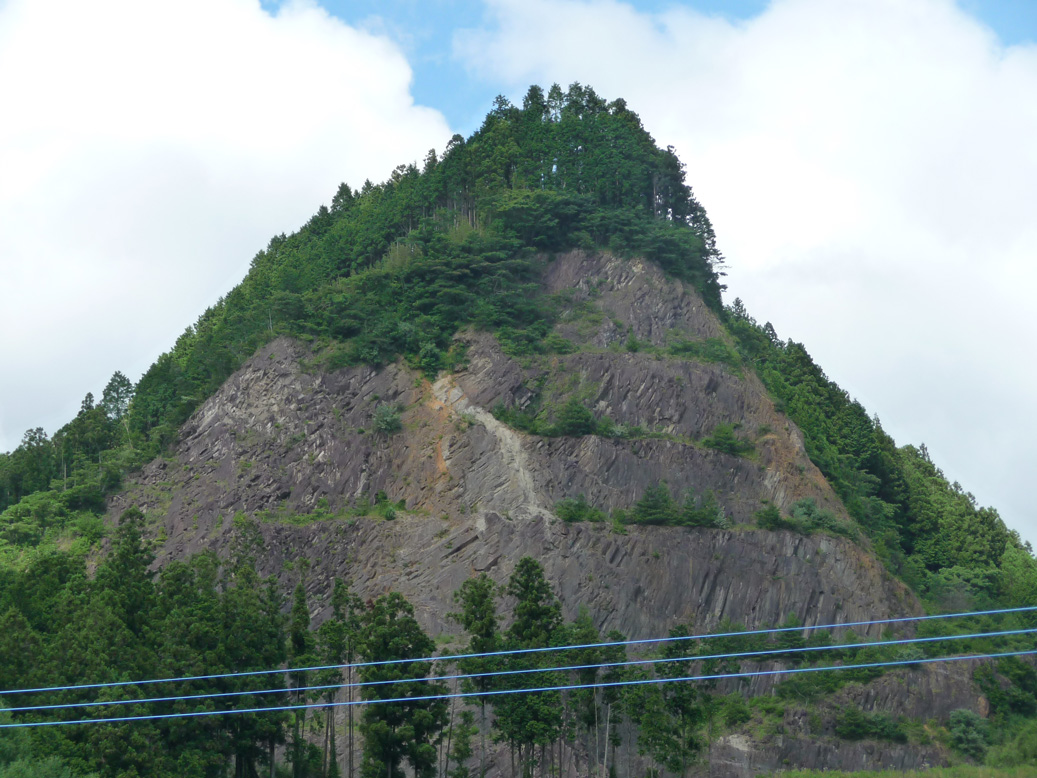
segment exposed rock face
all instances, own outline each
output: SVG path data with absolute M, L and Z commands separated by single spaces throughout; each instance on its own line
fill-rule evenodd
M 592 338 L 595 345 L 604 348 L 617 340 L 626 339 L 626 333 L 616 327 L 615 322 L 628 325 L 638 339 L 649 341 L 655 345 L 663 345 L 675 330 L 701 339 L 722 337 L 723 331 L 715 316 L 696 293 L 680 282 L 668 278 L 653 265 L 639 260 L 627 261 L 596 253 L 572 252 L 550 266 L 544 276 L 545 288 L 554 293 L 572 290 L 575 300 L 599 298 L 603 312 L 611 318 Z M 579 337 L 572 327 L 562 329 L 566 337 Z
M 505 582 L 522 556 L 539 558 L 571 618 L 585 605 L 603 630 L 616 629 L 635 639 L 659 636 L 678 624 L 691 624 L 699 632 L 715 629 L 725 618 L 751 628 L 770 626 L 793 614 L 809 625 L 859 621 L 901 615 L 915 604 L 869 557 L 844 539 L 758 531 L 734 532 L 702 529 L 630 528 L 628 535 L 614 535 L 605 525 L 567 524 L 545 518 L 507 520 L 492 511 L 457 521 L 407 515 L 390 522 L 366 519 L 301 527 L 261 524 L 266 546 L 262 572 L 277 574 L 285 561 L 306 558 L 310 563 L 310 583 L 318 593 L 335 575 L 349 580 L 364 599 L 397 589 L 411 599 L 426 627 L 436 633 L 457 633 L 457 626 L 444 617 L 453 608 L 452 594 L 471 574 L 485 571 L 495 579 Z M 229 531 L 196 543 L 170 541 L 170 553 L 180 555 L 202 545 L 225 550 Z M 878 626 L 858 631 L 877 638 Z
M 878 711 L 921 719 L 946 720 L 955 709 L 966 709 L 985 717 L 990 712 L 987 700 L 978 693 L 972 681 L 974 670 L 981 665 L 979 660 L 962 660 L 944 663 L 936 663 L 899 671 L 882 676 L 866 685 L 852 684 L 845 687 L 831 701 L 834 706 L 852 705 L 870 712 Z
M 666 480 L 674 491 L 714 492 L 731 520 L 746 523 L 765 500 L 784 508 L 807 496 L 840 513 L 841 504 L 805 454 L 801 434 L 773 405 L 757 379 L 721 365 L 635 353 L 594 350 L 634 302 L 650 298 L 658 321 L 674 325 L 668 329 L 639 313 L 629 327 L 659 341 L 670 330 L 691 337 L 720 335 L 719 323 L 698 299 L 651 266 L 574 253 L 555 262 L 546 275 L 550 289 L 571 272 L 597 278 L 591 330 L 585 332 L 586 351 L 519 362 L 504 355 L 491 335 L 469 333 L 469 369 L 431 383 L 399 364 L 378 370 L 363 366 L 325 374 L 304 367 L 311 356 L 303 346 L 281 338 L 260 350 L 183 428 L 174 466 L 162 459 L 150 467 L 137 490 L 119 502 L 140 501 L 143 507 L 161 506 L 171 538 L 196 525 L 205 533 L 229 513 L 276 508 L 303 514 L 325 498 L 333 510 L 380 491 L 411 509 L 457 517 L 469 509 L 521 517 L 549 515 L 558 500 L 580 494 L 606 510 L 629 507 L 653 484 Z M 632 439 L 596 437 L 537 438 L 511 430 L 487 412 L 497 404 L 523 406 L 535 400 L 554 407 L 574 395 L 621 425 L 640 426 L 657 436 Z M 730 456 L 695 443 L 722 423 L 738 424 L 757 448 L 754 460 Z M 403 404 L 406 433 L 389 437 L 373 434 L 372 417 L 378 404 Z M 579 305 L 581 289 L 571 294 Z
M 915 770 L 944 765 L 947 761 L 939 748 L 871 742 L 851 742 L 803 737 L 773 736 L 760 743 L 740 733 L 721 738 L 710 747 L 708 767 L 700 771 L 701 775 L 711 778 L 751 778 L 793 768 L 836 770 Z
M 580 346 L 575 353 L 518 360 L 507 357 L 491 335 L 467 332 L 468 368 L 430 381 L 402 365 L 350 368 L 330 373 L 312 367 L 313 356 L 303 344 L 279 338 L 262 349 L 184 425 L 173 458 L 155 460 L 111 507 L 113 517 L 133 503 L 141 506 L 164 541 L 158 563 L 208 548 L 226 554 L 233 539 L 235 513 L 259 518 L 264 543 L 259 572 L 280 576 L 287 588 L 296 578 L 284 564 L 306 558 L 315 621 L 325 617 L 332 578 L 343 576 L 364 599 L 397 589 L 412 601 L 425 628 L 443 637 L 459 631 L 446 615 L 453 607 L 452 594 L 467 577 L 482 571 L 503 582 L 523 555 L 540 559 L 570 618 L 584 605 L 602 630 L 616 629 L 632 638 L 655 638 L 681 622 L 707 632 L 726 619 L 753 628 L 778 624 L 793 614 L 806 625 L 854 622 L 920 613 L 918 602 L 866 549 L 843 538 L 762 531 L 744 526 L 766 500 L 784 509 L 805 496 L 845 517 L 841 503 L 805 454 L 801 432 L 774 407 L 756 376 L 724 365 L 614 349 L 630 336 L 661 347 L 676 335 L 685 339 L 725 338 L 721 325 L 696 295 L 649 265 L 576 252 L 554 261 L 543 278 L 549 292 L 567 291 L 567 308 L 557 332 Z M 741 776 L 785 765 L 914 767 L 936 760 L 926 749 L 819 741 L 802 732 L 776 744 L 727 739 L 712 746 L 710 775 Z M 637 527 L 618 535 L 607 524 L 563 524 L 553 514 L 557 501 L 582 494 L 605 511 L 631 507 L 648 487 L 663 480 L 676 491 L 713 492 L 734 527 L 728 530 Z M 592 436 L 541 438 L 513 430 L 491 415 L 493 406 L 555 407 L 574 395 L 619 424 L 643 427 L 657 436 L 631 439 Z M 983 707 L 964 675 L 952 682 L 931 669 L 912 676 L 920 692 L 903 694 L 894 675 L 845 693 L 866 706 L 919 716 L 952 707 Z M 381 492 L 406 506 L 396 520 L 330 520 L 299 526 L 263 519 L 344 510 Z M 696 442 L 723 423 L 735 424 L 756 449 L 753 459 L 726 455 Z M 383 403 L 402 406 L 403 432 L 389 436 L 373 431 L 374 410 Z M 769 691 L 774 679 L 755 679 L 742 685 L 757 693 Z M 857 632 L 878 638 L 878 627 Z

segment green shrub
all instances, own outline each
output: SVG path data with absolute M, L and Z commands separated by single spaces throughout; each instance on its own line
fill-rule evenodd
M 977 714 L 968 709 L 958 709 L 951 713 L 948 723 L 951 744 L 955 749 L 968 756 L 975 759 L 982 759 L 986 752 L 989 742 L 989 735 L 987 722 Z
M 776 506 L 768 505 L 754 513 L 754 519 L 760 528 L 771 530 L 788 530 L 808 534 L 818 532 L 853 537 L 854 532 L 852 527 L 839 519 L 830 511 L 819 509 L 812 498 L 804 498 L 793 505 L 789 516 L 783 517 Z
M 641 498 L 632 509 L 630 518 L 632 523 L 647 525 L 670 525 L 675 524 L 679 521 L 681 514 L 680 508 L 674 500 L 666 483 L 662 482 L 647 488 Z
M 414 366 L 430 378 L 434 377 L 442 368 L 446 361 L 444 353 L 433 342 L 425 342 L 420 348 L 417 355 Z
M 576 498 L 570 498 L 564 499 L 556 504 L 555 509 L 556 515 L 567 523 L 580 522 L 604 522 L 608 516 L 603 511 L 589 504 L 583 494 L 579 494 Z
M 686 494 L 683 504 L 679 504 L 674 498 L 665 482 L 661 482 L 648 487 L 640 499 L 629 512 L 617 511 L 613 517 L 625 523 L 659 526 L 672 526 L 726 528 L 731 527 L 731 523 L 711 490 L 703 498 L 697 500 L 690 491 Z
M 397 405 L 383 404 L 379 404 L 375 410 L 373 418 L 373 427 L 378 432 L 387 435 L 391 435 L 402 430 L 402 423 L 400 414 L 400 410 Z
M 92 544 L 104 537 L 106 529 L 103 517 L 87 513 L 82 513 L 75 519 L 75 527 L 78 534 Z
M 502 403 L 497 403 L 491 410 L 491 414 L 499 421 L 517 430 L 531 434 L 541 434 L 541 426 L 536 417 L 536 413 L 528 409 L 520 409 L 513 406 L 506 406 Z
M 792 522 L 799 527 L 801 531 L 808 533 L 818 531 L 847 536 L 852 536 L 852 531 L 848 525 L 838 519 L 832 512 L 818 507 L 812 498 L 805 498 L 793 504 L 791 511 Z
M 986 763 L 994 767 L 1000 767 L 1037 766 L 1037 720 L 1030 719 L 1021 725 L 1002 745 L 991 748 L 986 756 Z
M 708 447 L 726 454 L 734 456 L 747 456 L 755 450 L 752 443 L 740 439 L 735 436 L 733 424 L 723 423 L 717 426 L 711 435 L 703 439 L 702 443 Z
M 795 529 L 794 525 L 782 516 L 778 508 L 774 505 L 770 504 L 759 510 L 754 513 L 754 519 L 760 528 L 770 530 L 778 530 Z
M 550 332 L 543 340 L 543 348 L 546 353 L 567 354 L 574 353 L 577 349 L 576 345 L 567 339 L 554 332 Z
M 545 422 L 537 401 L 522 409 L 498 403 L 490 410 L 495 418 L 513 428 L 530 434 L 548 437 L 575 437 L 587 435 L 596 435 L 604 437 L 637 437 L 644 432 L 639 427 L 629 428 L 617 424 L 607 416 L 596 418 L 592 411 L 575 398 L 571 398 L 555 412 L 555 421 L 550 423 Z
M 732 694 L 725 699 L 721 708 L 721 718 L 727 726 L 735 726 L 749 721 L 752 717 L 752 712 L 749 706 L 743 697 L 737 694 Z
M 840 737 L 851 740 L 868 739 L 885 740 L 904 743 L 908 740 L 901 719 L 895 719 L 887 714 L 879 713 L 869 714 L 857 708 L 850 707 L 841 711 L 836 720 L 835 732 Z
M 696 527 L 702 527 L 725 528 L 730 526 L 730 521 L 722 509 L 713 492 L 709 491 L 702 500 L 696 501 L 693 495 L 689 493 L 686 498 L 675 523 L 681 526 Z
M 552 434 L 558 436 L 579 436 L 593 434 L 597 431 L 597 422 L 592 412 L 575 398 L 570 398 L 558 412 L 556 421 L 551 430 Z

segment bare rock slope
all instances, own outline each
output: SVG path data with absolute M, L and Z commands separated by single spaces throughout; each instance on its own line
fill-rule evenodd
M 707 631 L 727 619 L 753 627 L 776 625 L 792 614 L 806 624 L 863 621 L 920 612 L 916 600 L 862 547 L 844 538 L 763 531 L 746 525 L 766 500 L 783 509 L 806 497 L 845 517 L 841 503 L 806 455 L 800 430 L 778 411 L 755 375 L 734 366 L 672 357 L 664 349 L 671 342 L 723 342 L 725 331 L 696 294 L 647 264 L 576 252 L 556 259 L 543 276 L 547 292 L 558 294 L 564 311 L 555 333 L 573 344 L 567 353 L 513 360 L 490 334 L 466 333 L 468 368 L 430 381 L 402 364 L 325 372 L 306 345 L 280 338 L 257 352 L 184 426 L 173 456 L 154 461 L 111 507 L 112 516 L 134 503 L 145 511 L 161 544 L 159 563 L 203 549 L 229 550 L 236 517 L 257 517 L 265 542 L 259 568 L 291 585 L 297 559 L 309 560 L 308 584 L 317 622 L 325 616 L 324 598 L 335 575 L 346 578 L 365 599 L 395 589 L 411 599 L 424 626 L 445 639 L 458 631 L 448 619 L 454 589 L 480 570 L 503 582 L 523 555 L 541 560 L 570 617 L 584 605 L 602 630 L 617 629 L 635 639 L 662 635 L 679 622 Z M 731 523 L 730 529 L 634 527 L 619 535 L 606 524 L 564 524 L 553 514 L 558 501 L 580 495 L 606 511 L 631 507 L 649 486 L 665 480 L 675 491 L 713 492 Z M 548 413 L 573 396 L 614 423 L 652 433 L 636 437 L 536 437 L 509 428 L 490 412 L 498 405 Z M 715 775 L 747 775 L 783 749 L 747 753 L 741 740 L 716 744 Z M 700 442 L 720 424 L 733 424 L 756 451 L 748 458 L 719 453 Z M 381 493 L 401 508 L 395 520 L 339 517 Z M 386 436 L 373 430 L 374 410 L 385 404 L 401 407 L 402 432 Z M 868 765 L 914 765 L 931 757 L 894 752 L 869 758 Z M 956 694 L 956 707 L 980 707 L 966 683 Z M 888 709 L 913 705 L 880 689 Z M 850 747 L 835 740 L 816 753 Z M 765 692 L 770 682 L 756 681 L 752 689 Z M 829 763 L 854 763 L 850 753 Z M 925 688 L 924 672 L 911 682 Z M 644 347 L 625 348 L 632 338 Z

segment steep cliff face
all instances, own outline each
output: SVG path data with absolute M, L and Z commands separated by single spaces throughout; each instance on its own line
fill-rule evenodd
M 660 346 L 673 337 L 696 341 L 723 336 L 719 323 L 694 294 L 652 266 L 598 255 L 570 254 L 555 261 L 544 276 L 548 292 L 568 291 L 559 332 L 570 337 L 579 351 L 519 360 L 507 357 L 492 336 L 473 332 L 462 336 L 468 345 L 468 369 L 429 382 L 400 364 L 377 370 L 363 366 L 327 374 L 311 366 L 312 356 L 303 345 L 280 339 L 266 346 L 186 423 L 174 459 L 183 473 L 155 478 L 153 470 L 171 467 L 158 461 L 120 502 L 160 503 L 171 538 L 197 523 L 206 533 L 227 512 L 280 508 L 297 513 L 309 511 L 323 497 L 333 510 L 380 491 L 413 510 L 456 517 L 470 509 L 519 517 L 549 516 L 558 500 L 580 494 L 606 510 L 630 507 L 650 485 L 666 480 L 674 491 L 714 492 L 731 520 L 745 523 L 766 499 L 783 508 L 806 496 L 839 513 L 840 503 L 805 454 L 799 430 L 776 410 L 755 376 L 727 365 L 616 349 L 615 344 L 629 335 Z M 651 435 L 632 439 L 591 436 L 547 438 L 524 435 L 498 422 L 489 411 L 497 405 L 555 407 L 574 396 L 618 424 L 642 428 Z M 723 423 L 736 425 L 757 448 L 753 459 L 727 455 L 701 445 L 699 441 Z M 386 438 L 373 432 L 372 415 L 380 404 L 402 404 L 405 433 Z
M 324 619 L 331 579 L 343 576 L 364 599 L 396 589 L 412 600 L 425 627 L 449 643 L 459 628 L 447 619 L 455 589 L 480 570 L 503 582 L 523 555 L 540 559 L 570 618 L 583 605 L 602 630 L 616 629 L 633 638 L 658 637 L 680 622 L 706 632 L 727 619 L 751 628 L 775 625 L 793 614 L 806 625 L 867 620 L 920 613 L 918 602 L 864 547 L 844 538 L 763 531 L 746 525 L 766 500 L 783 508 L 805 497 L 845 517 L 841 504 L 805 453 L 801 433 L 773 404 L 752 372 L 727 364 L 674 357 L 664 347 L 674 342 L 724 342 L 723 327 L 695 294 L 649 265 L 596 254 L 571 253 L 555 260 L 544 272 L 545 291 L 558 295 L 561 314 L 556 333 L 574 345 L 563 353 L 517 359 L 506 356 L 495 338 L 483 333 L 462 333 L 469 355 L 466 369 L 430 380 L 401 364 L 325 372 L 306 345 L 280 338 L 263 348 L 190 418 L 171 457 L 154 461 L 110 507 L 113 517 L 133 503 L 143 508 L 159 539 L 159 563 L 207 548 L 227 553 L 235 535 L 235 515 L 257 518 L 261 532 L 260 571 L 291 585 L 297 577 L 287 569 L 306 559 L 315 620 Z M 733 528 L 630 527 L 621 535 L 606 524 L 564 524 L 553 513 L 559 500 L 580 495 L 605 510 L 632 507 L 649 486 L 663 481 L 675 490 L 713 491 Z M 652 433 L 641 437 L 537 437 L 511 429 L 490 412 L 496 406 L 545 411 L 573 397 L 617 423 Z M 800 746 L 762 746 L 744 738 L 714 744 L 716 775 L 749 775 L 766 765 L 778 767 Z M 860 693 L 862 702 L 905 713 L 934 710 L 942 677 L 928 669 L 913 676 L 914 695 L 899 693 L 882 678 Z M 889 746 L 871 761 L 846 751 L 849 745 L 812 742 L 818 764 L 915 766 L 938 758 L 907 747 Z M 721 424 L 733 424 L 756 448 L 752 457 L 736 457 L 705 447 L 700 440 Z M 394 520 L 331 517 L 381 493 L 403 506 Z M 374 410 L 385 404 L 401 407 L 402 431 L 389 435 L 373 431 Z M 982 702 L 965 679 L 947 696 L 954 706 L 981 709 Z M 769 691 L 773 679 L 756 679 L 741 686 L 757 693 Z M 323 516 L 324 521 L 285 522 L 300 515 Z M 858 631 L 877 638 L 880 629 Z

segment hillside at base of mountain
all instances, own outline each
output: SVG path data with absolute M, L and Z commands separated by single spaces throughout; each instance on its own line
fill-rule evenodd
M 543 276 L 546 293 L 567 293 L 558 331 L 572 344 L 564 353 L 524 359 L 507 357 L 494 337 L 471 331 L 456 336 L 467 346 L 464 368 L 429 379 L 402 364 L 326 371 L 308 346 L 284 337 L 265 346 L 186 422 L 171 456 L 153 461 L 109 506 L 112 518 L 133 504 L 145 511 L 151 535 L 165 540 L 157 549 L 160 564 L 208 549 L 228 554 L 243 523 L 253 522 L 262 537 L 257 568 L 290 589 L 302 564 L 315 625 L 330 615 L 330 582 L 341 577 L 365 601 L 397 590 L 413 603 L 420 624 L 448 650 L 463 650 L 452 596 L 471 575 L 484 572 L 503 586 L 523 556 L 540 561 L 570 620 L 584 607 L 602 635 L 614 629 L 632 639 L 657 637 L 684 623 L 706 633 L 733 622 L 751 630 L 779 625 L 791 617 L 804 626 L 885 619 L 923 613 L 915 596 L 879 564 L 862 538 L 758 529 L 752 514 L 769 503 L 784 511 L 805 498 L 845 516 L 842 505 L 805 453 L 801 433 L 774 405 L 754 375 L 721 363 L 700 362 L 659 352 L 671 342 L 723 337 L 723 328 L 694 292 L 649 264 L 623 261 L 605 254 L 572 251 L 548 263 Z M 878 748 L 814 741 L 807 723 L 790 712 L 781 748 L 770 739 L 732 733 L 710 746 L 710 775 L 747 776 L 782 766 L 913 767 L 945 761 L 939 749 L 892 744 Z M 829 702 L 832 712 L 850 701 L 894 716 L 946 716 L 956 709 L 985 710 L 986 703 L 966 667 L 917 669 L 878 680 Z M 675 491 L 713 492 L 729 528 L 617 526 L 609 521 L 566 523 L 556 516 L 556 506 L 580 496 L 603 511 L 632 510 L 648 489 L 665 480 Z M 514 430 L 493 416 L 494 407 L 559 409 L 574 397 L 617 425 L 645 430 L 644 437 L 609 437 L 596 434 L 543 437 Z M 755 442 L 752 456 L 727 454 L 700 443 L 721 424 L 738 425 Z M 772 694 L 779 677 L 762 676 L 728 686 L 755 696 Z M 399 431 L 379 433 L 375 414 L 381 406 L 399 409 Z M 393 509 L 393 519 L 359 515 L 380 495 Z M 879 639 L 885 629 L 877 624 L 857 630 L 862 639 Z M 625 347 L 631 335 L 642 345 L 633 353 Z M 909 623 L 898 634 L 915 634 Z
M 758 323 L 737 299 L 723 305 L 723 256 L 674 148 L 659 148 L 627 105 L 576 85 L 529 90 L 520 108 L 499 97 L 479 131 L 357 190 L 344 183 L 298 232 L 271 238 L 240 284 L 199 317 L 135 384 L 119 373 L 52 437 L 37 428 L 0 461 L 0 688 L 1 693 L 0 769 L 71 777 L 330 778 L 752 777 L 789 768 L 904 769 L 964 763 L 1037 768 L 1036 559 L 998 514 L 946 479 L 923 446 L 900 445 L 795 342 Z

